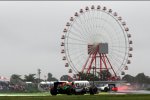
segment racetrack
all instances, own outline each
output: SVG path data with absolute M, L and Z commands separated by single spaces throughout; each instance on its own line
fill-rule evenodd
M 129 94 L 131 95 L 127 94 L 119 95 L 114 94 L 116 95 L 112 94 L 108 94 L 104 95 L 65 95 L 49 96 L 2 96 L 1 95 L 0 100 L 150 100 L 150 95 L 148 94 Z
M 119 95 L 132 94 L 149 94 L 150 96 L 150 91 L 140 90 L 129 90 L 131 91 L 127 90 L 123 90 L 125 91 L 111 92 L 101 92 L 95 95 L 110 95 L 108 94 L 113 95 Z M 49 92 L 42 92 L 40 93 L 0 93 L 0 96 L 51 96 Z M 58 94 L 58 96 L 61 96 L 61 94 Z M 84 94 L 87 95 L 91 95 L 89 94 Z
M 118 93 L 131 94 L 150 94 L 150 91 L 142 90 L 123 90 L 121 91 L 116 92 Z

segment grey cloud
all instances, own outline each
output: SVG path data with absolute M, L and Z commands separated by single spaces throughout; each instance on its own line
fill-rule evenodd
M 150 45 L 149 47 L 150 39 L 150 32 L 149 28 L 150 24 L 150 14 L 147 9 L 150 9 L 150 2 L 146 2 L 139 1 L 141 2 L 123 1 L 121 2 L 117 1 L 111 2 L 113 1 L 94 1 L 90 2 L 90 1 L 67 2 L 63 1 L 62 2 L 58 1 L 46 2 L 39 1 L 29 2 L 25 1 L 21 2 L 17 2 L 1 2 L 0 5 L 0 64 L 0 75 L 9 76 L 13 73 L 17 73 L 23 75 L 29 73 L 35 73 L 38 68 L 42 68 L 42 75 L 47 74 L 45 73 L 52 72 L 56 77 L 60 77 L 62 74 L 67 73 L 67 71 L 64 66 L 64 62 L 61 60 L 62 56 L 60 53 L 61 48 L 60 45 L 61 39 L 60 39 L 64 26 L 71 16 L 73 16 L 75 11 L 79 11 L 80 8 L 84 8 L 92 4 L 105 6 L 113 9 L 113 11 L 117 11 L 119 15 L 121 15 L 126 22 L 129 27 L 132 34 L 133 44 L 134 42 L 133 48 L 134 47 L 132 64 L 129 67 L 129 74 L 134 74 L 141 72 L 145 72 L 148 76 L 149 72 L 149 68 L 146 66 L 150 65 L 149 60 L 148 62 L 149 57 Z

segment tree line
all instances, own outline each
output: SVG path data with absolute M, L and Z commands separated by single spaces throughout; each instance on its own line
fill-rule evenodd
M 127 74 L 122 77 L 121 80 L 131 83 L 137 83 L 141 84 L 145 83 L 146 84 L 150 84 L 150 77 L 145 75 L 144 73 L 139 73 L 135 76 L 134 76 Z M 14 75 L 11 75 L 10 82 L 14 84 L 20 84 L 24 82 L 30 82 L 37 83 L 39 82 L 39 78 L 36 78 L 36 74 L 32 74 L 24 75 L 24 78 L 21 78 L 21 75 L 16 74 L 12 74 Z M 90 74 L 80 73 L 80 80 L 84 80 L 93 81 L 91 80 L 98 81 L 108 81 L 107 78 L 108 77 L 112 76 L 111 75 L 109 72 L 105 71 L 103 71 L 100 75 L 99 73 L 100 77 L 102 78 L 99 78 L 99 76 L 94 76 L 96 75 Z M 60 78 L 60 79 L 55 78 L 52 74 L 53 73 L 48 73 L 47 75 L 47 79 L 43 80 L 45 79 L 40 79 L 40 81 L 59 81 L 57 80 L 66 81 L 73 81 L 73 78 L 71 76 L 67 75 L 62 75 Z
M 40 79 L 36 77 L 36 74 L 32 74 L 24 75 L 23 79 L 22 76 L 17 74 L 12 74 L 10 78 L 10 81 L 8 85 L 8 87 L 10 83 L 10 86 L 13 86 L 13 88 L 9 87 L 11 88 L 7 91 L 20 91 L 35 92 L 39 91 L 37 86 L 38 86 L 37 82 L 38 83 L 42 81 L 58 81 L 58 79 L 53 76 L 52 73 L 48 73 L 46 79 Z M 145 88 L 146 84 L 150 84 L 150 77 L 145 75 L 144 73 L 139 73 L 135 76 L 133 76 L 128 74 L 123 76 L 121 79 L 122 80 L 130 83 L 137 84 L 143 88 L 143 83 Z M 102 73 L 97 76 L 92 74 L 79 73 L 80 79 L 80 80 L 97 81 L 108 81 L 108 77 L 112 76 L 111 75 L 108 71 L 103 71 Z M 59 80 L 62 81 L 72 81 L 74 80 L 73 77 L 72 77 L 68 75 L 62 75 Z M 32 82 L 32 84 L 26 84 L 26 82 Z
M 46 80 L 42 79 L 36 78 L 36 74 L 32 74 L 24 75 L 24 78 L 21 78 L 21 75 L 16 74 L 12 74 L 10 78 L 10 83 L 15 84 L 23 84 L 24 82 L 28 82 L 37 83 L 41 81 L 58 81 L 58 79 L 54 77 L 52 77 L 54 76 L 50 73 L 47 74 L 47 79 Z
M 131 83 L 146 84 L 150 84 L 150 77 L 145 75 L 144 73 L 139 73 L 135 76 L 134 76 L 127 74 L 123 76 L 120 80 L 125 81 Z M 100 75 L 101 78 L 98 77 L 100 76 L 94 76 L 93 74 L 89 74 L 81 73 L 80 76 L 80 80 L 84 80 L 93 81 L 91 80 L 98 81 L 108 81 L 108 77 L 112 76 L 111 75 L 109 72 L 105 71 L 103 71 Z M 71 81 L 74 79 L 72 78 L 68 75 L 62 75 L 62 78 L 61 76 L 60 80 L 65 81 Z
M 133 76 L 128 74 L 123 77 L 122 80 L 124 80 L 130 83 L 134 83 L 145 84 L 150 84 L 150 77 L 145 75 L 144 73 L 140 73 L 135 76 Z

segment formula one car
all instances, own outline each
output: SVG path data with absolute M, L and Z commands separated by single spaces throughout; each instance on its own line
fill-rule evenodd
M 112 91 L 117 92 L 118 91 L 118 87 L 117 89 L 116 84 L 102 84 L 99 86 L 97 86 L 98 90 L 104 92 Z
M 88 85 L 88 81 L 78 81 L 72 82 L 68 83 L 70 82 L 64 82 L 66 81 L 62 82 L 61 81 L 59 82 L 54 82 L 54 85 L 50 90 L 51 95 L 63 94 L 72 95 L 72 94 L 79 95 L 83 95 L 87 93 L 94 94 L 98 93 L 97 92 L 97 88 L 95 87 L 91 87 L 93 86 Z

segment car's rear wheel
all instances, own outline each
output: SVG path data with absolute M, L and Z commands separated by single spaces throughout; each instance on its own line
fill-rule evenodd
M 92 95 L 96 94 L 98 90 L 97 87 L 91 87 L 90 90 L 90 94 Z
M 57 90 L 55 88 L 51 88 L 50 92 L 52 96 L 53 95 L 57 95 Z

